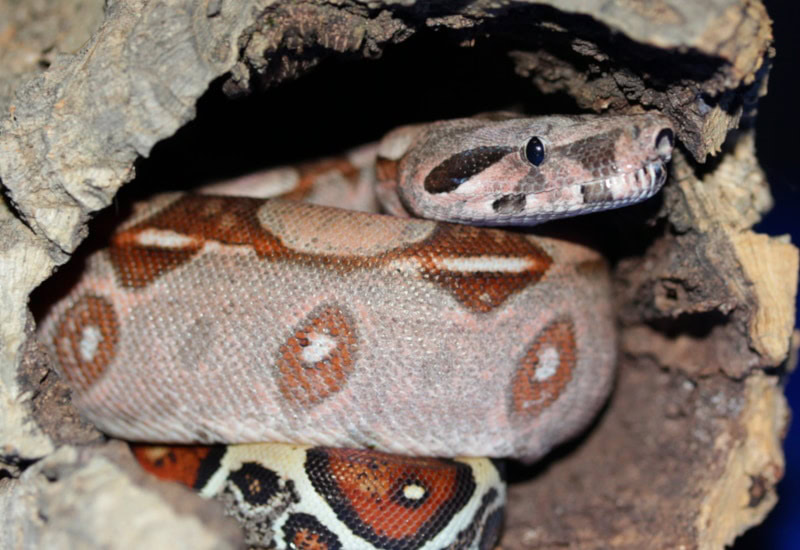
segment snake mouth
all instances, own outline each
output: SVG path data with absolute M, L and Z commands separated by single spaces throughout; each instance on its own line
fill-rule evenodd
M 664 159 L 660 158 L 648 162 L 637 170 L 590 182 L 577 183 L 553 192 L 536 193 L 528 195 L 514 195 L 509 198 L 497 200 L 492 204 L 496 214 L 500 208 L 517 209 L 493 220 L 491 225 L 531 225 L 559 218 L 572 217 L 607 210 L 619 208 L 643 201 L 655 195 L 665 183 L 667 176 Z
M 658 160 L 649 162 L 637 170 L 593 182 L 578 184 L 583 201 L 581 210 L 590 211 L 595 211 L 621 207 L 648 199 L 658 192 L 667 179 L 667 174 L 663 160 Z
M 486 214 L 481 218 L 472 214 L 463 216 L 454 215 L 430 217 L 475 225 L 505 226 L 516 225 L 534 225 L 555 219 L 571 217 L 619 208 L 643 201 L 653 196 L 661 189 L 667 178 L 666 163 L 668 158 L 659 157 L 655 160 L 648 161 L 637 170 L 593 181 L 576 183 L 559 188 L 531 193 L 512 193 L 501 196 L 491 195 L 491 202 L 485 201 Z

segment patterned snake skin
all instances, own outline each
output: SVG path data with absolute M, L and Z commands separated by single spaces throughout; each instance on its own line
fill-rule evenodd
M 140 204 L 113 236 L 109 247 L 90 256 L 80 281 L 40 322 L 40 337 L 48 343 L 82 413 L 104 431 L 119 438 L 166 445 L 134 445 L 140 464 L 163 478 L 177 480 L 223 502 L 227 512 L 244 523 L 248 544 L 275 548 L 386 549 L 492 548 L 499 534 L 505 500 L 502 467 L 486 456 L 535 460 L 586 426 L 606 398 L 614 375 L 615 341 L 608 272 L 597 251 L 577 243 L 520 233 L 433 221 L 419 217 L 482 225 L 529 225 L 555 218 L 622 206 L 651 197 L 665 181 L 673 137 L 669 121 L 660 115 L 519 117 L 502 113 L 399 128 L 377 145 L 360 149 L 348 157 L 281 169 L 204 190 L 212 195 L 170 194 Z M 371 209 L 375 190 L 388 216 L 335 208 Z M 283 195 L 303 202 L 225 195 Z

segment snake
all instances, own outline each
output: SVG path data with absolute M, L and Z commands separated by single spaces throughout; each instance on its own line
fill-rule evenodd
M 506 496 L 503 456 L 531 463 L 585 428 L 607 399 L 614 379 L 616 340 L 608 265 L 602 254 L 585 243 L 532 233 L 526 227 L 551 220 L 634 204 L 653 196 L 664 183 L 674 141 L 674 128 L 666 116 L 652 112 L 622 115 L 554 115 L 531 117 L 502 112 L 400 127 L 378 142 L 341 155 L 202 188 L 200 193 L 165 193 L 135 204 L 110 237 L 109 245 L 89 255 L 78 280 L 41 318 L 38 329 L 81 414 L 107 434 L 133 442 L 134 455 L 148 472 L 189 486 L 222 503 L 226 513 L 242 521 L 247 543 L 257 547 L 308 549 L 492 549 L 502 530 Z

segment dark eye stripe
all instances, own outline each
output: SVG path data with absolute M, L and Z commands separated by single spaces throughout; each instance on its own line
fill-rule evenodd
M 434 168 L 425 179 L 424 188 L 430 193 L 440 193 L 452 191 L 472 176 L 481 172 L 515 150 L 511 147 L 495 146 L 483 146 L 464 151 L 450 157 Z

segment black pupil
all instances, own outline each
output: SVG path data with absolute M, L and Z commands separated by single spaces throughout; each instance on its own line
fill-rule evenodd
M 543 162 L 545 154 L 544 145 L 538 137 L 533 137 L 528 142 L 525 149 L 525 154 L 528 161 L 535 166 L 539 166 Z

